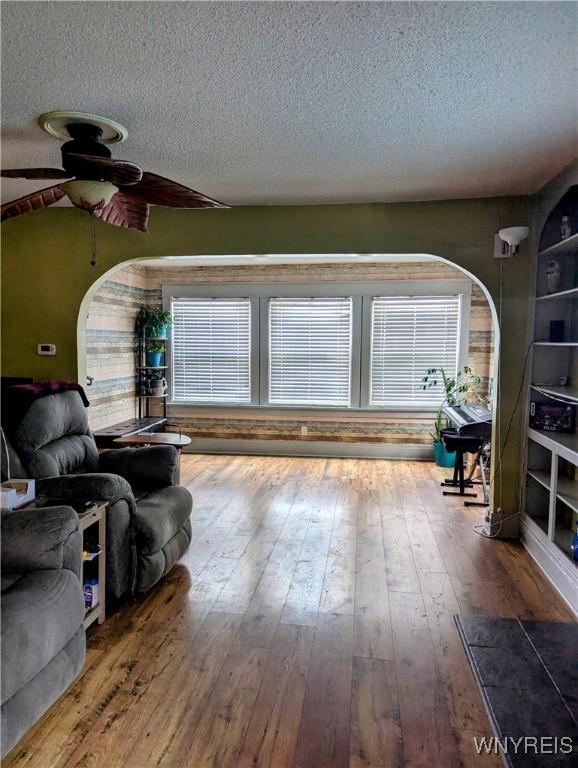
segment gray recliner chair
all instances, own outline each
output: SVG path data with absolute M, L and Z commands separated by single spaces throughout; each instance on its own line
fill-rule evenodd
M 85 659 L 84 602 L 80 576 L 82 542 L 78 527 L 78 516 L 69 506 L 2 512 L 2 573 L 1 660 L 2 682 L 1 693 L 2 755 L 6 754 L 22 736 L 60 696 L 81 671 Z
M 112 450 L 99 454 L 88 423 L 86 410 L 78 392 L 68 391 L 42 397 L 34 401 L 10 437 L 13 448 L 22 464 L 25 476 L 37 479 L 37 491 L 53 499 L 104 500 L 108 502 L 107 521 L 107 596 L 116 600 L 128 592 L 146 592 L 169 571 L 189 546 L 191 539 L 190 515 L 192 510 L 192 497 L 185 488 L 174 484 L 178 462 L 178 452 L 171 446 L 157 446 Z

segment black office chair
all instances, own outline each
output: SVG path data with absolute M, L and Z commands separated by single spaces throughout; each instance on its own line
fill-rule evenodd
M 443 496 L 451 495 L 465 497 L 477 497 L 476 493 L 465 490 L 472 489 L 474 485 L 482 484 L 484 497 L 483 502 L 464 502 L 468 506 L 485 506 L 489 504 L 485 476 L 484 448 L 487 441 L 484 436 L 464 436 L 454 429 L 444 429 L 442 433 L 442 442 L 449 453 L 456 453 L 453 477 L 445 480 L 441 483 L 442 487 L 458 487 L 458 491 L 443 490 Z M 465 458 L 467 454 L 474 454 L 476 459 L 471 471 L 466 478 L 465 473 Z M 481 481 L 473 481 L 473 473 L 477 465 L 480 470 Z

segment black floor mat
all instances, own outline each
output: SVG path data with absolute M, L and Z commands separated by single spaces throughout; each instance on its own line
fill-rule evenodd
M 512 768 L 541 768 L 578 766 L 578 624 L 474 616 L 456 616 L 456 622 L 468 657 L 499 741 L 501 753 Z M 492 750 L 497 746 L 493 741 Z

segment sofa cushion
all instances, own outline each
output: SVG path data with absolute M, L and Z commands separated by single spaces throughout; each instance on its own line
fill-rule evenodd
M 165 546 L 183 526 L 190 516 L 192 508 L 192 498 L 187 489 L 181 486 L 168 486 L 159 490 L 153 491 L 137 500 L 135 519 L 135 528 L 136 542 L 138 551 L 146 555 L 157 552 Z
M 80 628 L 84 615 L 84 603 L 82 591 L 78 578 L 70 570 L 40 570 L 24 575 L 2 594 L 2 615 L 1 638 L 2 673 L 1 698 L 3 703 L 42 670 L 64 647 Z

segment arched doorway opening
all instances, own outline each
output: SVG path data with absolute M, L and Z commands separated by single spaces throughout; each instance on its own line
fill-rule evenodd
M 467 350 L 460 360 L 481 377 L 483 390 L 491 395 L 497 370 L 499 339 L 496 307 L 487 289 L 476 276 L 446 259 L 430 254 L 273 254 L 265 256 L 215 256 L 173 257 L 125 262 L 102 276 L 89 290 L 81 306 L 78 327 L 79 381 L 84 381 L 87 374 L 93 377 L 91 421 L 95 430 L 136 416 L 134 365 L 135 343 L 134 320 L 140 306 L 161 305 L 164 286 L 227 282 L 243 283 L 272 281 L 280 286 L 297 281 L 305 285 L 326 281 L 345 284 L 360 280 L 368 285 L 402 283 L 406 286 L 430 284 L 443 293 L 443 287 L 460 281 L 469 286 L 466 324 Z M 332 455 L 359 455 L 422 459 L 431 457 L 432 413 L 426 409 L 405 411 L 401 409 L 378 413 L 374 410 L 338 416 L 300 410 L 290 413 L 273 409 L 212 409 L 173 405 L 169 407 L 170 419 L 196 435 L 199 449 L 237 451 L 247 450 L 260 453 L 325 451 Z M 495 413 L 495 398 L 489 398 Z

